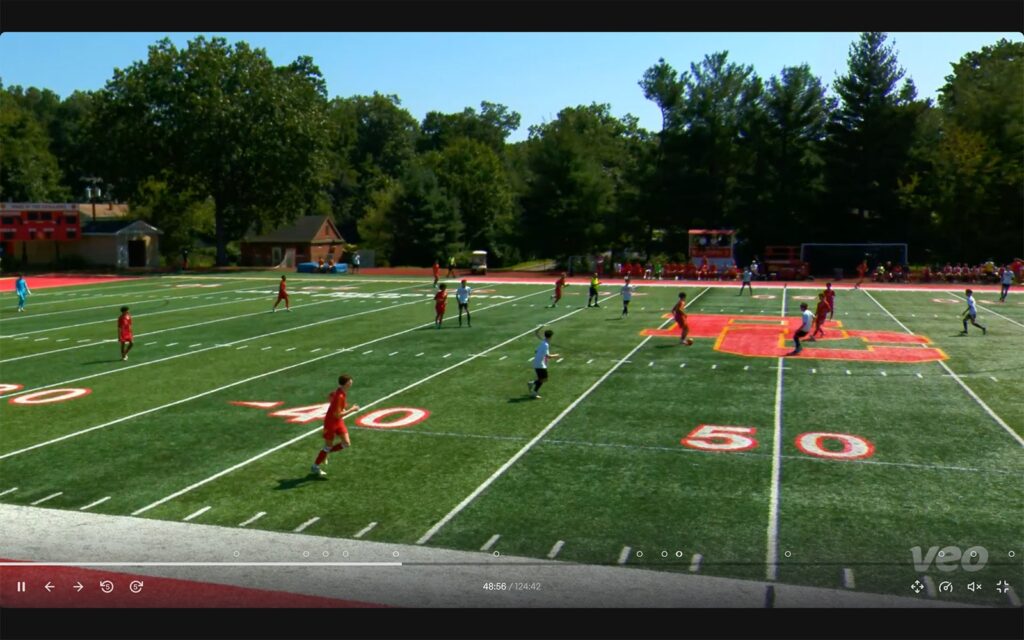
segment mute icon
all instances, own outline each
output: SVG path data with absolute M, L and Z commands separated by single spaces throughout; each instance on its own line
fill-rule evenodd
M 976 591 L 977 590 L 981 590 L 982 586 L 980 583 L 972 582 L 967 585 L 967 589 L 972 593 Z

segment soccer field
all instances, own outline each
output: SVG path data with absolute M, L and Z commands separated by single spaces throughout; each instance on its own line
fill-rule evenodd
M 839 290 L 826 337 L 788 358 L 801 301 L 813 305 L 817 288 L 758 286 L 753 297 L 733 287 L 641 282 L 624 319 L 616 285 L 605 284 L 600 308 L 586 308 L 586 285 L 571 285 L 557 308 L 549 308 L 552 285 L 494 280 L 473 283 L 473 327 L 459 327 L 453 295 L 442 330 L 434 329 L 430 279 L 288 275 L 292 312 L 271 313 L 279 276 L 258 274 L 158 277 L 36 291 L 20 314 L 9 297 L 0 315 L 0 502 L 43 508 L 412 545 L 596 565 L 612 565 L 996 606 L 1018 605 L 1024 552 L 1024 303 L 1017 292 L 1001 305 L 996 292 L 978 292 L 979 319 L 989 330 L 960 337 L 963 290 Z M 348 400 L 362 409 L 346 419 L 353 447 L 330 456 L 326 478 L 311 476 L 328 395 L 342 372 L 354 377 Z M 554 329 L 549 379 L 536 400 L 527 393 L 538 325 Z M 119 360 L 115 318 L 121 305 L 131 306 L 136 342 L 127 362 Z M 694 346 L 682 346 L 668 313 L 680 291 L 686 291 Z

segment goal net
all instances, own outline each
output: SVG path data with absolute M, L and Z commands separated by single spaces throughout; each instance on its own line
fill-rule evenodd
M 888 263 L 903 265 L 908 264 L 908 245 L 904 243 L 803 243 L 800 249 L 800 260 L 810 265 L 811 273 L 817 275 L 827 275 L 831 277 L 848 277 L 856 273 L 856 268 L 863 260 L 867 260 L 869 270 L 873 270 L 878 264 L 884 265 Z
M 293 247 L 286 250 L 286 251 L 280 263 L 273 268 L 275 269 L 293 269 L 296 267 L 295 250 Z

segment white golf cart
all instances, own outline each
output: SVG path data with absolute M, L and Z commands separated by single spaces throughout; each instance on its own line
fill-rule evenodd
M 470 265 L 471 273 L 475 275 L 486 275 L 487 269 L 487 251 L 478 250 L 471 253 Z

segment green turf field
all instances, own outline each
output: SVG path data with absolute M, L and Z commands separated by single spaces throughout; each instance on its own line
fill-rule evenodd
M 930 591 L 948 579 L 956 584 L 952 600 L 1004 606 L 1013 598 L 994 589 L 1003 578 L 1020 593 L 1024 547 L 1024 304 L 1015 292 L 1007 304 L 995 304 L 996 293 L 979 293 L 979 319 L 990 331 L 960 336 L 961 293 L 937 291 L 838 291 L 836 317 L 845 329 L 926 336 L 932 343 L 905 349 L 940 349 L 948 360 L 914 363 L 730 354 L 715 350 L 715 333 L 682 347 L 677 337 L 645 336 L 643 330 L 673 327 L 666 315 L 680 290 L 687 291 L 692 324 L 698 316 L 796 316 L 809 289 L 757 289 L 758 298 L 737 295 L 735 288 L 640 286 L 625 320 L 613 285 L 597 309 L 585 308 L 586 286 L 572 285 L 557 308 L 549 309 L 551 285 L 476 283 L 472 327 L 459 327 L 453 294 L 442 330 L 434 330 L 431 280 L 289 275 L 292 312 L 271 313 L 278 277 L 257 273 L 234 276 L 161 277 L 36 291 L 21 315 L 9 293 L 0 318 L 0 502 L 279 531 L 422 545 L 596 564 L 624 563 L 654 569 L 903 595 L 917 579 Z M 341 372 L 355 377 L 349 398 L 363 409 L 347 419 L 353 447 L 330 457 L 323 480 L 309 473 L 319 447 L 323 406 Z M 527 392 L 538 325 L 553 328 L 551 378 L 535 400 Z M 131 306 L 136 346 L 125 363 L 119 359 L 115 322 L 120 305 Z M 876 343 L 852 337 L 818 345 L 868 352 Z M 379 425 L 425 417 L 411 426 L 381 429 Z

